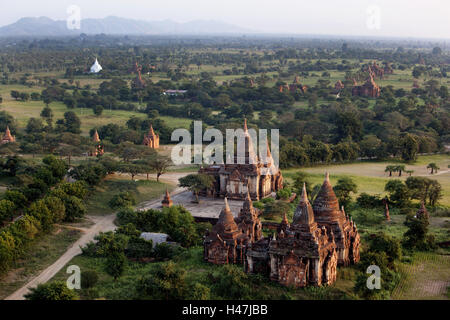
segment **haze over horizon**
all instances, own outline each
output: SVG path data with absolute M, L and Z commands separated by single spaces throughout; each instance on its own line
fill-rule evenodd
M 263 0 L 230 0 L 226 3 L 217 1 L 197 0 L 186 1 L 174 0 L 164 6 L 161 2 L 136 0 L 99 0 L 95 1 L 81 0 L 43 0 L 37 1 L 17 0 L 8 4 L 8 9 L 0 12 L 0 25 L 4 26 L 15 22 L 21 18 L 45 16 L 57 20 L 65 20 L 70 15 L 66 9 L 73 4 L 81 8 L 81 19 L 112 16 L 149 21 L 172 20 L 176 22 L 186 22 L 194 20 L 216 20 L 259 32 L 268 33 L 301 34 L 315 34 L 349 36 L 401 37 L 414 38 L 443 38 L 450 39 L 450 1 L 440 0 L 429 0 L 425 3 L 418 0 L 343 0 L 337 1 L 325 0 L 313 2 L 300 0 L 286 0 L 282 2 Z

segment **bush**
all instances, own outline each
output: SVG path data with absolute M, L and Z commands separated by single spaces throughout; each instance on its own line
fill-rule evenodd
M 81 288 L 84 289 L 88 289 L 94 287 L 97 283 L 99 278 L 98 273 L 94 270 L 86 270 L 88 271 L 83 271 L 81 274 Z
M 248 278 L 247 274 L 244 273 L 241 268 L 235 265 L 228 264 L 221 267 L 219 273 L 212 274 L 208 275 L 213 289 L 216 294 L 224 299 L 248 299 L 252 297 L 250 295 L 251 291 L 249 285 L 247 284 Z
M 109 206 L 113 209 L 118 209 L 128 207 L 130 207 L 136 204 L 136 199 L 131 193 L 127 192 L 123 192 L 113 196 L 111 200 L 109 202 Z
M 48 301 L 55 300 L 74 300 L 78 299 L 78 295 L 72 290 L 68 288 L 65 282 L 61 281 L 49 282 L 51 283 L 40 284 L 35 288 L 30 288 L 30 293 L 26 294 L 25 297 L 28 300 Z
M 374 208 L 379 207 L 383 205 L 383 202 L 378 195 L 370 195 L 364 192 L 359 195 L 357 199 L 357 203 L 360 207 L 365 208 Z

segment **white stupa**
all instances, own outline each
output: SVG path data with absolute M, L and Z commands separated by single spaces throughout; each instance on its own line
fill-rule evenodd
M 96 57 L 95 63 L 91 66 L 90 71 L 92 73 L 97 73 L 101 71 L 102 69 L 101 65 L 98 62 L 97 58 Z

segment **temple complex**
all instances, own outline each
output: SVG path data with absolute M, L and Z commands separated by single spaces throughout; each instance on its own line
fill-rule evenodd
M 298 91 L 296 90 L 300 90 L 303 94 L 306 92 L 307 88 L 307 86 L 301 84 L 299 76 L 296 76 L 294 79 L 292 84 L 287 84 L 279 86 L 279 92 L 290 92 L 292 93 Z
M 380 96 L 381 89 L 380 88 L 375 82 L 372 75 L 370 74 L 368 78 L 364 84 L 362 85 L 355 85 L 352 89 L 352 95 L 355 96 L 362 96 L 367 97 L 376 98 Z
M 244 127 L 245 149 L 243 159 L 239 158 L 239 151 L 234 156 L 233 161 L 226 161 L 233 163 L 219 164 L 214 164 L 204 168 L 200 168 L 199 174 L 205 174 L 213 176 L 215 182 L 211 188 L 201 191 L 200 195 L 212 197 L 225 197 L 236 200 L 245 200 L 248 192 L 252 200 L 257 200 L 269 196 L 283 187 L 283 178 L 280 170 L 274 164 L 269 148 L 267 148 L 266 164 L 255 153 L 252 140 L 247 127 L 247 123 L 245 119 Z
M 159 135 L 156 134 L 153 129 L 152 125 L 151 124 L 149 131 L 144 137 L 143 141 L 143 145 L 147 146 L 150 148 L 155 149 L 159 148 Z
M 206 237 L 204 243 L 204 260 L 217 264 L 234 263 L 243 263 L 245 272 L 263 274 L 282 285 L 297 287 L 328 285 L 336 282 L 337 270 L 337 265 L 346 265 L 359 262 L 359 247 L 360 237 L 355 224 L 348 218 L 343 209 L 339 209 L 339 204 L 327 176 L 313 205 L 308 201 L 305 184 L 291 224 L 288 220 L 286 212 L 273 237 L 262 237 L 261 230 L 261 223 L 258 216 L 260 212 L 254 208 L 249 193 L 246 199 L 238 217 L 234 219 L 226 201 L 217 223 Z
M 10 131 L 9 126 L 7 126 L 4 134 L 0 142 L 0 144 L 4 144 L 11 143 L 16 141 L 15 137 L 13 136 L 12 135 Z
M 99 137 L 98 131 L 96 129 L 95 132 L 93 136 L 93 141 L 95 145 L 95 150 L 90 152 L 89 151 L 89 156 L 93 156 L 102 155 L 104 154 L 104 148 Z

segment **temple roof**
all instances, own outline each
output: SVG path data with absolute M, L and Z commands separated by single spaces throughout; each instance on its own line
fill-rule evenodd
M 343 215 L 339 209 L 339 205 L 338 200 L 331 185 L 328 172 L 327 172 L 323 183 L 313 204 L 314 213 L 318 216 L 339 216 Z
M 95 132 L 93 136 L 93 141 L 96 142 L 100 142 L 100 140 L 99 135 L 97 130 L 95 130 Z
M 101 65 L 98 62 L 97 58 L 96 57 L 94 64 L 91 66 L 90 71 L 92 73 L 97 73 L 101 71 L 102 69 Z
M 228 202 L 226 196 L 224 200 L 225 204 L 224 207 L 221 212 L 219 216 L 219 218 L 217 222 L 214 226 L 215 231 L 220 235 L 231 235 L 234 233 L 238 232 L 238 227 L 234 219 L 234 217 L 229 207 Z
M 302 193 L 300 199 L 300 201 L 295 211 L 293 219 L 293 225 L 303 224 L 307 225 L 311 225 L 314 221 L 314 213 L 310 203 L 307 197 L 306 186 L 304 182 Z

